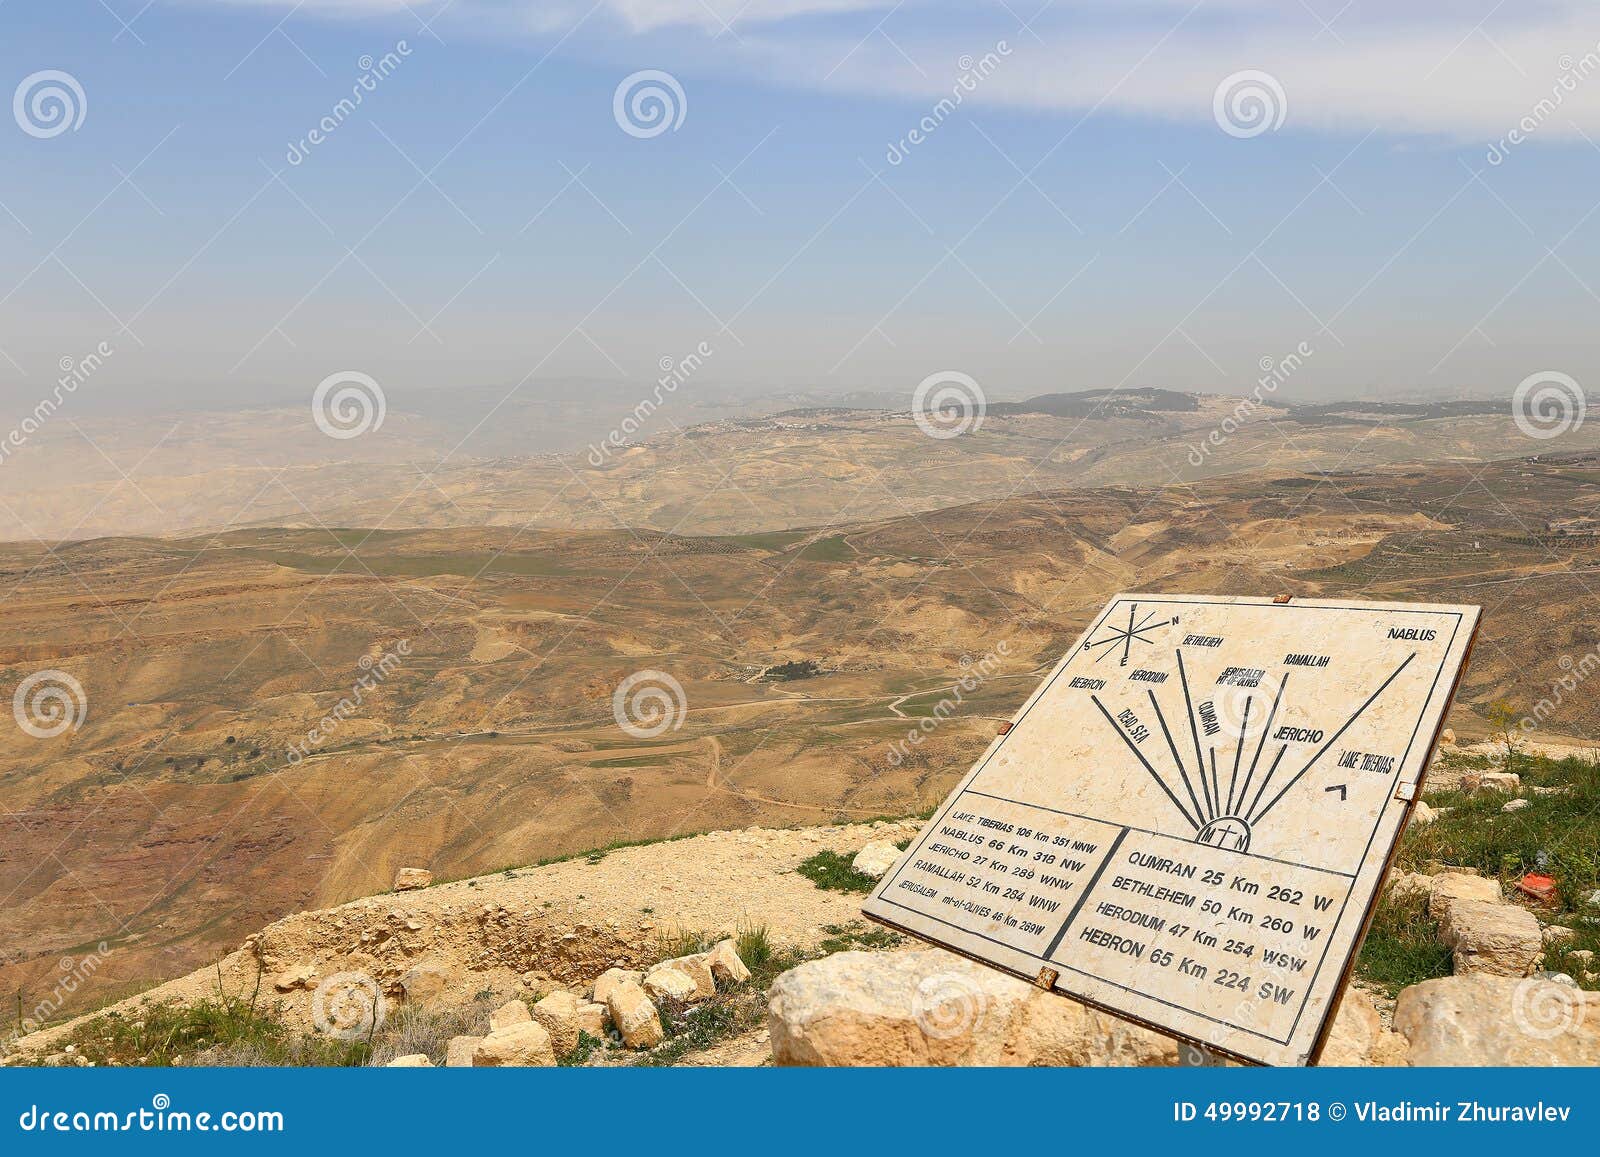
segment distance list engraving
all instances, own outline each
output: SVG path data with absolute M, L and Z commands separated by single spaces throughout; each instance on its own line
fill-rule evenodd
M 1031 980 L 1047 967 L 1059 974 L 1056 990 L 1212 1049 L 1261 1064 L 1306 1064 L 1318 1049 L 1395 842 L 1424 769 L 1477 626 L 1477 607 L 1316 601 L 1298 603 L 1174 595 L 1123 595 L 1112 601 L 966 777 L 867 900 L 866 915 Z

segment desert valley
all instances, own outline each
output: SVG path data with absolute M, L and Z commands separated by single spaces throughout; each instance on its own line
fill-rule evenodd
M 388 890 L 399 867 L 426 864 L 441 881 L 481 875 L 614 845 L 728 829 L 802 827 L 921 815 L 935 805 L 1111 594 L 1128 589 L 1481 603 L 1484 627 L 1449 725 L 1466 741 L 1533 709 L 1600 641 L 1586 608 L 1600 586 L 1600 444 L 1582 430 L 1548 447 L 1522 437 L 1502 405 L 1264 407 L 1195 456 L 1238 400 L 1131 390 L 996 404 L 980 429 L 948 442 L 929 441 L 908 413 L 834 408 L 725 418 L 660 433 L 594 465 L 584 452 L 437 465 L 420 441 L 366 461 L 277 464 L 257 474 L 148 445 L 131 425 L 124 448 L 151 461 L 123 486 L 85 474 L 81 494 L 8 463 L 5 507 L 48 539 L 0 546 L 7 605 L 0 654 L 10 685 L 41 669 L 67 673 L 83 688 L 81 725 L 44 739 L 10 728 L 0 740 L 0 799 L 10 827 L 0 857 L 0 989 L 22 995 L 50 985 L 59 961 L 108 945 L 102 965 L 60 1011 L 76 1013 L 203 967 L 275 919 Z M 1587 695 L 1547 703 L 1536 738 L 1577 748 L 1600 734 L 1600 707 Z M 658 695 L 631 721 L 618 689 L 639 672 Z

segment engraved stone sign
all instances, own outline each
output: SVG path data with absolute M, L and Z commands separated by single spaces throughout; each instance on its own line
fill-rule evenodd
M 1297 1066 L 1315 1061 L 1478 627 L 1478 607 L 1125 593 L 1113 599 L 952 793 L 865 904 L 865 915 L 1072 997 L 1237 1059 Z

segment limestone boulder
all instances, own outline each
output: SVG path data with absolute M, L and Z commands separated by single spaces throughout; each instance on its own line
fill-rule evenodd
M 844 952 L 804 964 L 777 978 L 769 995 L 768 1020 L 774 1062 L 783 1065 L 856 1065 L 889 1066 L 946 1065 L 1172 1065 L 1178 1060 L 1173 1041 L 940 950 L 888 953 Z
M 512 1000 L 491 1013 L 490 1022 L 491 1032 L 530 1022 L 532 1017 L 527 1005 L 522 1000 Z
M 1396 872 L 1388 878 L 1388 886 L 1391 896 L 1396 899 L 1406 899 L 1420 896 L 1429 897 L 1432 889 L 1432 877 L 1420 873 Z
M 545 1028 L 551 1038 L 556 1055 L 561 1057 L 577 1046 L 579 1030 L 578 1013 L 579 1001 L 575 996 L 563 990 L 556 990 L 535 1003 L 531 1012 L 533 1020 Z
M 1419 1066 L 1600 1066 L 1600 995 L 1578 989 L 1568 981 L 1542 977 L 1516 979 L 1476 974 L 1429 980 L 1403 990 L 1398 997 L 1394 1017 L 1394 1029 L 1409 1041 L 1409 1063 Z
M 875 840 L 868 843 L 857 853 L 852 862 L 853 870 L 874 879 L 880 879 L 889 872 L 898 861 L 902 853 L 894 844 L 887 841 Z
M 556 1058 L 550 1034 L 539 1024 L 530 1020 L 495 1030 L 480 1041 L 473 1054 L 472 1063 L 474 1067 L 518 1067 L 555 1066 Z
M 716 980 L 728 985 L 735 985 L 744 983 L 750 979 L 751 974 L 743 959 L 738 954 L 736 942 L 732 939 L 724 939 L 716 944 L 707 954 L 707 962 Z
M 1525 977 L 1533 971 L 1543 953 L 1542 933 L 1537 919 L 1527 910 L 1512 905 L 1463 899 L 1451 903 L 1440 923 L 1440 937 L 1445 946 L 1452 949 L 1455 972 L 1459 975 L 1478 973 L 1507 977 Z
M 608 988 L 606 1005 L 612 1022 L 626 1045 L 635 1048 L 652 1048 L 664 1039 L 664 1033 L 657 1010 L 642 986 L 633 980 L 624 980 Z
M 274 980 L 274 987 L 278 992 L 284 993 L 300 989 L 310 989 L 316 986 L 318 970 L 314 964 L 302 963 L 287 969 Z
M 1459 872 L 1445 871 L 1432 877 L 1429 892 L 1429 915 L 1436 920 L 1443 920 L 1449 909 L 1455 902 L 1463 900 L 1498 904 L 1502 899 L 1499 881 Z
M 1419 828 L 1434 823 L 1438 817 L 1438 813 L 1424 801 L 1419 801 L 1414 805 L 1409 823 Z
M 688 1003 L 696 999 L 698 990 L 695 980 L 687 973 L 675 967 L 658 966 L 645 975 L 643 982 L 644 991 L 654 1000 L 672 1000 Z
M 708 953 L 699 953 L 666 961 L 657 967 L 674 969 L 690 976 L 695 985 L 695 996 L 691 999 L 705 999 L 716 995 L 716 985 L 713 972 L 710 965 Z M 650 986 L 646 983 L 647 992 Z
M 1335 1013 L 1334 1020 L 1318 1064 L 1323 1067 L 1338 1066 L 1398 1066 L 1407 1064 L 1408 1043 L 1405 1038 L 1385 1027 L 1375 1004 L 1366 992 L 1350 986 L 1345 992 Z
M 384 1067 L 434 1067 L 428 1056 L 424 1054 L 409 1054 L 395 1058 Z
M 643 972 L 616 968 L 611 968 L 600 975 L 593 984 L 592 999 L 595 1003 L 608 1004 L 610 995 L 614 988 L 624 983 L 640 984 L 643 978 Z
M 447 1043 L 445 1067 L 472 1067 L 474 1054 L 483 1037 L 464 1035 L 453 1036 Z
M 401 978 L 400 983 L 404 998 L 409 1003 L 423 1003 L 438 999 L 451 987 L 451 977 L 448 971 L 441 966 L 425 963 L 412 967 Z
M 597 1040 L 603 1040 L 611 1026 L 609 1011 L 604 1003 L 586 1002 L 578 1005 L 576 1012 L 576 1020 L 579 1031 Z
M 402 867 L 396 873 L 393 884 L 393 891 L 405 891 L 426 888 L 432 884 L 432 873 L 428 869 L 417 867 Z
M 1515 773 L 1500 771 L 1484 771 L 1466 774 L 1461 781 L 1461 789 L 1470 794 L 1486 792 L 1498 792 L 1510 794 L 1516 794 L 1521 788 L 1520 776 Z

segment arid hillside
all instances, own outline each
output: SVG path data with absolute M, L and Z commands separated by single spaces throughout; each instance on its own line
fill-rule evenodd
M 123 538 L 0 550 L 8 612 L 0 636 L 7 687 L 41 672 L 64 672 L 81 687 L 70 725 L 0 734 L 0 801 L 11 823 L 0 857 L 0 984 L 25 985 L 102 940 L 118 949 L 77 999 L 89 1002 L 197 967 L 271 919 L 386 889 L 398 865 L 427 862 L 443 878 L 485 873 L 606 843 L 755 825 L 805 825 L 919 812 L 937 801 L 1110 593 L 1140 588 L 1477 602 L 1485 607 L 1483 632 L 1451 725 L 1481 735 L 1489 702 L 1545 698 L 1600 642 L 1584 611 L 1600 579 L 1600 539 L 1584 527 L 1600 497 L 1600 459 L 1572 458 L 1318 474 L 1277 471 L 1186 486 L 1082 488 L 804 531 L 690 538 L 643 530 L 245 530 L 182 540 Z M 1600 737 L 1594 696 L 1565 697 L 1546 713 L 1544 733 Z
M 1360 470 L 1407 462 L 1474 463 L 1520 457 L 1539 447 L 1518 429 L 1505 403 L 1291 407 L 1212 395 L 1126 390 L 1044 395 L 1022 403 L 996 403 L 958 438 L 930 439 L 911 412 L 837 406 L 752 414 L 729 403 L 670 397 L 633 436 L 611 445 L 607 435 L 631 427 L 637 398 L 584 391 L 583 426 L 571 403 L 499 410 L 484 426 L 467 430 L 440 415 L 390 409 L 382 425 L 347 440 L 324 436 L 310 408 L 51 424 L 7 458 L 0 474 L 0 540 L 85 539 L 113 535 L 169 536 L 251 527 L 648 529 L 686 535 L 739 534 L 896 518 L 978 500 L 1001 500 L 1059 488 L 1183 484 L 1256 471 Z M 1560 438 L 1565 452 L 1600 450 L 1600 431 L 1580 425 Z

